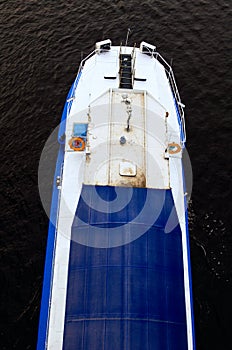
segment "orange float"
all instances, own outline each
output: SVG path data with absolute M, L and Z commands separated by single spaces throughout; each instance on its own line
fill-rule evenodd
M 169 144 L 168 143 L 168 148 L 169 154 L 175 154 L 180 152 L 181 150 L 181 146 L 178 144 L 174 142 Z
M 83 138 L 79 137 L 74 137 L 70 139 L 69 144 L 70 148 L 74 150 L 75 151 L 83 151 L 85 148 L 85 142 Z

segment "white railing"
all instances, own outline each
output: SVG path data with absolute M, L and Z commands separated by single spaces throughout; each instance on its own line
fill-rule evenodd
M 173 95 L 175 106 L 180 119 L 180 123 L 181 141 L 182 147 L 184 147 L 186 140 L 186 130 L 185 125 L 184 110 L 184 106 L 181 100 L 177 86 L 172 68 L 162 56 L 157 52 L 151 52 L 151 56 L 152 56 L 160 62 L 163 66 L 165 70 Z M 86 61 L 90 58 L 97 53 L 99 53 L 99 49 L 96 49 L 93 51 L 81 61 L 78 71 L 77 76 L 79 75 L 79 74 L 82 70 Z M 135 46 L 132 51 L 132 62 L 134 57 L 135 60 Z M 122 48 L 122 44 L 119 49 L 119 53 L 120 55 Z M 108 52 L 108 50 L 101 50 L 101 52 L 103 51 Z M 115 51 L 112 48 L 111 49 L 111 51 Z M 133 69 L 132 71 L 132 77 L 133 75 Z M 115 50 L 118 52 L 118 49 Z
M 181 101 L 178 89 L 176 83 L 174 75 L 172 68 L 166 61 L 158 52 L 153 52 L 153 57 L 159 61 L 163 66 L 164 68 L 169 81 L 170 85 L 173 95 L 176 108 L 180 118 L 180 122 L 181 140 L 182 146 L 183 148 L 186 141 L 186 130 L 185 125 L 184 110 L 184 106 L 182 102 Z
M 80 63 L 77 75 L 77 77 L 82 70 L 84 66 L 85 62 L 86 61 L 91 57 L 98 52 L 100 51 L 96 49 L 93 51 L 80 62 L 82 63 Z
M 136 53 L 136 49 L 135 44 L 131 53 L 132 59 L 132 65 L 131 69 L 132 75 L 132 87 L 134 84 L 135 73 L 135 69 Z
M 88 68 L 88 70 L 85 70 L 85 74 L 86 73 L 93 68 L 96 64 L 97 55 L 95 54 L 99 54 L 99 49 L 96 49 L 93 51 L 81 61 L 81 62 L 78 69 L 77 76 L 81 73 L 87 60 L 96 55 L 95 59 Z M 107 62 L 110 63 L 115 64 L 115 65 L 119 70 L 118 57 L 118 49 L 115 49 L 115 51 L 112 47 L 110 50 L 106 50 L 102 49 L 101 48 L 100 53 L 105 52 L 113 52 L 117 53 L 117 56 L 115 56 L 115 59 L 113 59 L 110 61 Z

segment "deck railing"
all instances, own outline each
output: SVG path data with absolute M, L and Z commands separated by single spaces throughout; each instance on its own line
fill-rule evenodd
M 171 88 L 177 113 L 179 118 L 180 129 L 181 137 L 181 142 L 183 148 L 185 146 L 186 138 L 185 118 L 184 117 L 184 106 L 181 100 L 177 86 L 172 68 L 162 56 L 156 51 L 155 52 L 151 52 L 151 56 L 153 57 L 162 64 L 164 68 Z M 93 51 L 81 61 L 81 62 L 79 66 L 77 77 L 79 74 L 82 70 L 86 61 L 97 53 L 99 53 L 99 49 L 96 49 Z M 133 47 L 132 64 L 132 80 L 134 79 L 133 75 L 134 71 L 135 47 L 134 49 Z M 122 51 L 122 46 L 120 46 L 119 53 L 123 52 Z M 101 50 L 101 52 L 103 51 L 107 52 L 109 50 Z
M 172 68 L 166 61 L 158 52 L 153 52 L 153 57 L 159 61 L 163 66 L 165 70 L 167 77 L 169 81 L 170 85 L 173 95 L 176 109 L 180 120 L 179 121 L 180 123 L 181 139 L 182 146 L 183 148 L 186 141 L 186 131 L 185 126 L 184 109 L 184 105 L 181 101 L 178 89 L 176 83 L 174 75 Z

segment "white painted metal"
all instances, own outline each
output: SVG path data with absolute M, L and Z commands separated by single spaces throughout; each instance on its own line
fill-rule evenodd
M 138 186 L 154 188 L 171 188 L 182 233 L 185 291 L 185 296 L 187 313 L 188 349 L 192 350 L 192 325 L 190 305 L 189 276 L 187 254 L 186 231 L 182 170 L 182 152 L 175 154 L 168 154 L 168 144 L 174 142 L 181 145 L 180 127 L 173 98 L 173 94 L 164 67 L 158 53 L 155 58 L 141 53 L 138 48 L 123 47 L 123 53 L 133 53 L 134 61 L 134 77 L 146 79 L 142 81 L 134 80 L 133 90 L 125 90 L 119 89 L 119 57 L 120 47 L 112 47 L 110 51 L 92 55 L 85 61 L 85 65 L 81 64 L 82 74 L 74 93 L 72 106 L 67 117 L 65 155 L 57 227 L 57 237 L 55 251 L 50 313 L 48 328 L 47 349 L 62 350 L 65 309 L 68 273 L 68 264 L 71 232 L 71 228 L 80 194 L 83 181 L 87 184 Z M 70 149 L 68 142 L 72 136 L 74 123 L 88 123 L 88 131 L 85 151 L 79 152 Z M 173 82 L 174 94 L 180 103 L 178 91 Z M 125 143 L 119 142 L 122 136 L 126 139 Z M 132 176 L 126 173 L 130 167 Z M 168 222 L 165 230 L 171 229 Z M 104 79 L 110 76 L 117 79 Z
M 186 211 L 184 199 L 184 186 L 182 159 L 178 158 L 170 157 L 170 181 L 175 207 L 180 225 L 182 233 L 182 241 L 183 257 L 184 275 L 185 297 L 186 310 L 187 326 L 188 350 L 192 350 L 193 348 L 192 320 L 191 307 L 190 293 L 189 274 L 190 274 L 188 262 L 187 239 L 185 210 Z M 166 228 L 168 232 L 171 228 L 167 222 Z
M 99 54 L 100 52 L 100 50 L 105 48 L 106 47 L 111 47 L 111 43 L 112 44 L 110 39 L 107 39 L 96 43 L 95 45 L 96 51 L 97 49 Z
M 119 165 L 119 174 L 122 176 L 136 176 L 137 172 L 137 166 L 131 162 L 127 161 L 121 161 Z
M 75 152 L 66 152 L 65 157 L 63 173 L 62 190 L 61 188 L 59 215 L 57 225 L 57 235 L 54 262 L 53 281 L 52 286 L 50 312 L 47 345 L 48 350 L 55 350 L 62 349 L 65 310 L 68 272 L 68 268 L 71 233 L 71 227 L 80 195 L 83 179 L 83 170 L 82 172 L 84 157 L 86 155 Z
M 155 46 L 145 42 L 146 41 L 142 41 L 140 45 L 140 51 L 143 52 L 145 52 L 143 51 L 150 53 L 148 54 L 153 54 L 155 52 L 156 48 Z

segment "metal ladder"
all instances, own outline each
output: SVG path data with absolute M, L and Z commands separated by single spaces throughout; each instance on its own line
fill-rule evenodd
M 128 89 L 132 89 L 132 58 L 131 54 L 124 54 L 120 53 L 119 57 L 120 63 L 120 67 L 119 71 L 120 81 L 119 87 L 122 88 Z

